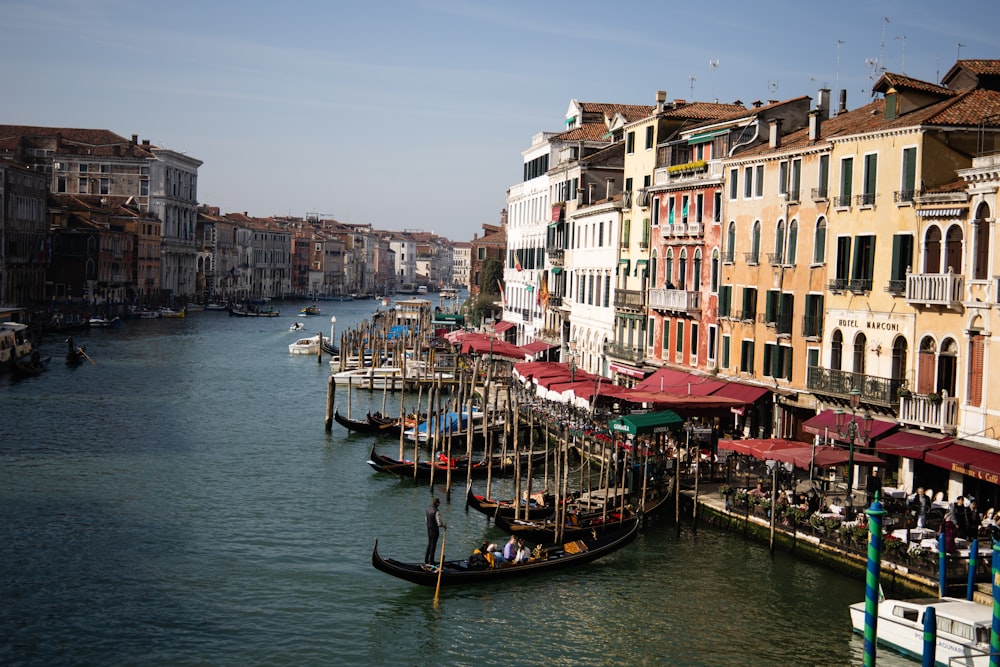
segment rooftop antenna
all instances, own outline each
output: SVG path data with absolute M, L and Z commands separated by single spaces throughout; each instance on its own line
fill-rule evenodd
M 905 74 L 905 44 L 907 37 L 905 35 L 894 36 L 893 40 L 900 40 L 902 43 L 902 50 L 900 71 Z
M 957 52 L 956 61 L 961 59 L 960 56 L 961 48 L 968 46 L 959 42 L 957 45 Z
M 715 102 L 719 101 L 715 94 L 715 72 L 719 65 L 719 60 L 715 59 L 710 59 L 709 64 L 712 70 L 712 97 Z
M 836 46 L 837 50 L 836 61 L 836 71 L 835 90 L 835 94 L 839 94 L 839 78 L 840 56 L 840 48 L 842 44 L 846 43 L 845 41 L 838 39 Z
M 694 98 L 694 94 L 693 92 L 696 79 L 695 75 L 691 75 L 689 76 L 690 88 L 690 96 L 693 101 Z
M 770 93 L 773 95 L 777 92 L 779 86 L 779 82 L 777 81 L 769 81 L 768 85 Z
M 878 71 L 884 71 L 884 60 L 885 42 L 886 30 L 887 26 L 890 22 L 888 17 L 884 17 L 883 22 L 883 28 L 881 45 L 880 50 L 880 54 L 877 63 Z

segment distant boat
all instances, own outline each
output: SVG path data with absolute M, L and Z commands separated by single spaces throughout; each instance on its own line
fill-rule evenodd
M 305 328 L 305 326 L 302 322 L 298 321 L 290 325 L 289 330 L 292 331 L 297 331 L 301 330 Z
M 186 309 L 176 310 L 170 308 L 164 307 L 159 310 L 159 318 L 184 318 L 186 315 Z
M 225 304 L 214 302 L 212 302 L 205 305 L 205 310 L 218 311 L 222 311 L 227 310 L 227 306 Z
M 315 303 L 311 305 L 304 307 L 299 311 L 301 315 L 321 315 L 321 309 Z
M 321 336 L 318 334 L 314 336 L 300 339 L 289 345 L 288 348 L 290 354 L 315 355 L 319 353 L 321 342 Z M 329 343 L 329 338 L 325 337 L 322 342 Z
M 276 317 L 280 316 L 280 312 L 269 307 L 266 309 L 260 309 L 252 304 L 247 306 L 234 306 L 229 309 L 230 316 L 243 317 Z
M 102 317 L 93 317 L 89 319 L 89 326 L 95 328 L 110 328 L 119 326 L 121 322 L 120 318 L 116 316 L 110 319 Z

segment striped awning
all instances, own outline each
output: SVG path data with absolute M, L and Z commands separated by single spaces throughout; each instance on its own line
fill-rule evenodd
M 968 209 L 962 208 L 943 208 L 941 209 L 918 209 L 916 212 L 919 217 L 957 217 L 968 211 Z

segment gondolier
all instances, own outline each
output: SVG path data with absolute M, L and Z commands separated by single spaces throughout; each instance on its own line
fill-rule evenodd
M 425 519 L 427 528 L 428 540 L 427 548 L 425 554 L 424 563 L 430 565 L 435 564 L 434 556 L 436 549 L 436 545 L 439 535 L 441 529 L 445 529 L 448 527 L 442 522 L 439 509 L 440 502 L 440 498 L 435 498 L 425 511 Z

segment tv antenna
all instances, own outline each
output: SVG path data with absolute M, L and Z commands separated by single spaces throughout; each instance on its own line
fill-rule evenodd
M 961 60 L 960 56 L 961 48 L 962 48 L 968 45 L 965 44 L 959 43 L 957 45 L 957 51 L 956 60 Z
M 907 39 L 906 35 L 894 36 L 893 41 L 898 40 L 902 42 L 902 49 L 900 71 L 905 74 L 905 44 Z
M 712 97 L 715 102 L 719 101 L 715 94 L 715 72 L 719 65 L 719 60 L 715 59 L 710 59 L 709 64 L 712 70 Z
M 696 75 L 691 75 L 689 76 L 690 88 L 690 96 L 693 101 L 694 98 L 694 94 L 693 92 L 696 79 Z

